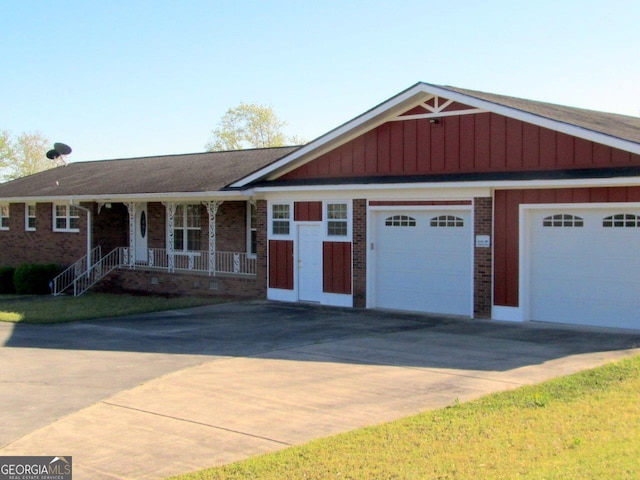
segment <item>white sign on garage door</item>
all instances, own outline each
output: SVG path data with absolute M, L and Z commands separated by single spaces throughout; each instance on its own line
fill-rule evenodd
M 373 286 L 371 307 L 472 316 L 472 236 L 471 213 L 467 210 L 383 210 L 374 212 L 373 219 L 374 229 L 370 255 L 373 271 Z
M 640 328 L 640 233 L 640 209 L 616 208 L 569 208 L 559 209 L 530 210 L 527 216 L 529 236 L 529 319 L 541 321 L 627 328 Z

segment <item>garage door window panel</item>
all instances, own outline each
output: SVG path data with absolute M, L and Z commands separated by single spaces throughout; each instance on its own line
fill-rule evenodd
M 603 218 L 603 227 L 610 228 L 633 228 L 640 227 L 639 217 L 633 214 L 617 214 Z
M 543 227 L 584 227 L 584 220 L 582 217 L 576 216 L 569 214 L 556 214 L 543 218 Z
M 415 218 L 409 216 L 403 215 L 395 215 L 385 219 L 385 226 L 398 227 L 416 227 L 416 222 Z
M 437 217 L 433 217 L 430 221 L 430 227 L 464 227 L 464 220 L 460 217 L 449 215 L 442 215 Z

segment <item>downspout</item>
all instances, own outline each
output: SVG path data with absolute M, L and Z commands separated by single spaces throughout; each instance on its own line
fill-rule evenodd
M 87 272 L 89 272 L 92 266 L 91 262 L 92 262 L 91 254 L 92 246 L 92 237 L 91 233 L 92 221 L 91 223 L 92 217 L 92 213 L 90 209 L 82 206 L 78 204 L 74 204 L 74 200 L 71 198 L 70 205 L 74 206 L 80 210 L 86 212 L 87 216 Z

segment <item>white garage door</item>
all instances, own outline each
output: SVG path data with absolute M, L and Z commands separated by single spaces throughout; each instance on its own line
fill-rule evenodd
M 374 280 L 375 286 L 374 301 L 375 307 L 402 310 L 451 314 L 471 316 L 472 300 L 472 263 L 471 216 L 469 211 L 440 210 L 404 211 L 377 211 L 375 215 L 374 261 Z
M 530 238 L 529 250 L 530 290 L 530 319 L 542 321 L 626 328 L 640 328 L 640 210 L 608 209 L 571 209 L 539 211 L 532 210 L 528 215 Z

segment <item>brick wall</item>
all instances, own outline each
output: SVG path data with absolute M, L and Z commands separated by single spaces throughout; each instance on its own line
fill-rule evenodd
M 196 296 L 213 296 L 253 298 L 265 298 L 265 291 L 256 277 L 250 276 L 211 276 L 182 273 L 170 273 L 158 271 L 128 270 L 125 268 L 115 271 L 93 288 L 97 291 L 110 292 L 141 292 L 159 294 Z
M 0 231 L 0 266 L 16 266 L 23 263 L 55 263 L 65 266 L 73 263 L 86 254 L 86 213 L 80 212 L 79 233 L 63 232 L 56 232 L 52 231 L 53 208 L 51 203 L 36 203 L 36 231 L 25 231 L 25 203 L 11 203 L 10 208 L 10 229 L 6 231 Z
M 256 287 L 260 293 L 261 298 L 266 298 L 267 282 L 267 261 L 268 257 L 267 252 L 267 235 L 268 225 L 267 204 L 266 200 L 259 200 L 256 202 L 257 230 L 257 237 L 256 246 L 257 264 Z
M 366 199 L 353 199 L 353 301 L 354 307 L 363 308 L 366 306 L 366 252 L 367 244 L 366 229 L 367 217 L 366 219 L 367 208 Z
M 219 207 L 216 220 L 216 249 L 220 251 L 247 252 L 246 209 L 246 201 L 226 201 Z M 204 232 L 207 237 L 203 245 L 208 245 L 208 216 L 206 220 L 207 230 Z
M 479 318 L 491 318 L 492 291 L 492 247 L 474 247 L 474 317 Z M 492 209 L 493 207 L 492 198 L 474 198 L 474 240 L 476 235 L 487 235 L 492 236 Z
M 93 246 L 101 246 L 103 255 L 107 254 L 115 248 L 128 246 L 129 242 L 128 231 L 128 211 L 125 205 L 121 203 L 112 203 L 110 209 L 103 205 L 98 214 L 98 205 L 93 203 Z

